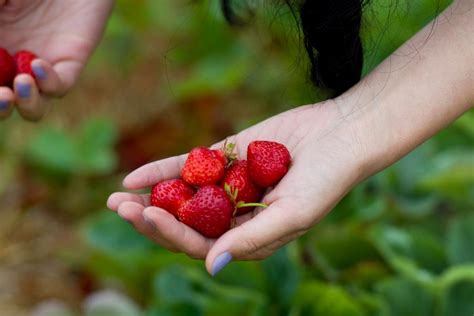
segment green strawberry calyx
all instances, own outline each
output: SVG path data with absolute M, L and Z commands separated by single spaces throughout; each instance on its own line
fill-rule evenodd
M 237 211 L 239 208 L 250 207 L 258 207 L 267 208 L 268 206 L 267 204 L 261 203 L 246 203 L 243 201 L 236 201 L 237 199 L 238 193 L 238 189 L 235 189 L 229 185 L 230 184 L 224 183 L 224 188 L 226 192 L 229 196 L 235 206 L 233 214 L 233 216 L 235 216 Z
M 233 143 L 228 143 L 228 142 L 227 138 L 225 142 L 224 141 L 223 150 L 224 154 L 227 160 L 227 164 L 226 168 L 230 167 L 234 162 L 236 159 L 237 161 L 237 154 L 234 152 L 235 150 L 236 145 Z

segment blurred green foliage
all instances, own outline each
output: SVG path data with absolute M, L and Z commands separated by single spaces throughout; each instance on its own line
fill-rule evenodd
M 201 262 L 169 252 L 136 233 L 132 227 L 108 211 L 92 212 L 80 225 L 81 238 L 87 246 L 86 252 L 65 256 L 91 273 L 99 286 L 113 286 L 122 290 L 141 306 L 144 315 L 292 315 L 348 316 L 352 315 L 413 316 L 433 315 L 442 316 L 474 314 L 474 114 L 470 112 L 396 164 L 356 187 L 323 221 L 307 234 L 262 262 L 232 263 L 215 278 L 208 277 Z M 227 96 L 259 104 L 257 111 L 242 107 L 246 114 L 233 121 L 233 129 L 238 130 L 289 107 L 323 98 L 325 92 L 315 93 L 305 78 L 304 55 L 292 15 L 284 9 L 262 9 L 258 16 L 263 23 L 241 30 L 231 29 L 223 20 L 215 1 L 185 2 L 181 1 L 119 0 L 103 45 L 94 58 L 88 71 L 91 77 L 107 67 L 117 69 L 124 77 L 131 73 L 145 56 L 158 56 L 165 61 L 165 66 L 148 70 L 164 77 L 165 85 L 160 87 L 174 103 L 215 95 L 223 99 Z M 83 186 L 97 188 L 99 179 L 108 188 L 116 184 L 118 153 L 113 150 L 120 133 L 110 119 L 91 119 L 74 130 L 50 126 L 41 127 L 21 150 L 26 164 L 47 183 L 60 181 L 67 189 L 73 178 L 82 177 Z M 445 7 L 449 1 L 375 1 L 367 8 L 363 33 L 367 49 L 365 74 L 372 69 Z M 105 312 L 91 315 L 137 315 L 136 310 L 126 312 Z M 94 201 L 105 201 L 107 189 L 97 191 Z M 79 206 L 99 209 L 98 205 L 83 198 Z M 162 38 L 158 43 L 141 40 L 147 36 Z M 5 141 L 0 137 L 0 150 L 6 151 Z M 77 191 L 73 191 L 90 198 L 90 191 Z
M 25 153 L 27 161 L 38 170 L 53 174 L 53 176 L 83 176 L 109 174 L 116 169 L 116 156 L 113 149 L 117 139 L 116 130 L 112 122 L 102 119 L 95 119 L 86 122 L 77 133 L 73 133 L 63 130 L 51 127 L 47 127 L 38 130 L 36 135 L 30 140 Z

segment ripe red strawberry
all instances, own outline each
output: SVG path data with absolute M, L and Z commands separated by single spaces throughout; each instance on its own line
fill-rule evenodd
M 263 187 L 275 186 L 287 172 L 291 161 L 291 156 L 287 148 L 283 145 L 279 143 L 267 141 L 255 141 L 249 144 L 247 154 L 249 173 L 252 180 L 257 184 Z
M 234 206 L 224 189 L 215 185 L 207 185 L 200 188 L 194 196 L 193 198 L 184 203 L 178 211 L 178 217 L 180 221 L 196 230 L 208 238 L 218 238 L 230 228 L 232 219 L 232 215 L 234 210 Z
M 245 159 L 240 161 L 236 161 L 227 171 L 224 178 L 224 186 L 228 186 L 231 192 L 236 192 L 235 203 L 238 204 L 239 202 L 248 203 L 255 203 L 260 201 L 264 193 L 264 189 L 255 184 L 251 179 L 248 170 L 248 163 Z M 244 207 L 240 208 L 237 208 L 236 215 L 241 215 L 252 211 L 255 207 Z
M 192 198 L 194 194 L 194 189 L 184 181 L 180 179 L 169 180 L 163 181 L 153 186 L 151 193 L 150 200 L 152 205 L 158 207 L 162 208 L 174 215 L 177 216 L 177 212 L 180 207 L 188 200 Z
M 5 49 L 1 48 L 0 49 L 0 86 L 8 86 L 12 83 L 15 76 L 15 64 L 14 60 L 10 54 Z
M 192 185 L 200 186 L 218 183 L 223 177 L 224 175 L 225 166 L 227 162 L 224 151 L 220 150 L 213 150 L 203 147 L 197 147 L 192 150 L 189 155 L 181 172 L 182 178 L 188 183 Z
M 38 57 L 33 53 L 29 51 L 23 50 L 16 53 L 13 58 L 14 58 L 16 65 L 16 74 L 28 74 L 32 76 L 32 77 L 36 79 L 36 78 L 31 66 L 32 61 L 36 59 Z

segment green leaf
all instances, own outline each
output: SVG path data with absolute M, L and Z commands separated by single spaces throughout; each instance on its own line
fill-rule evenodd
M 436 151 L 435 141 L 429 140 L 404 157 L 390 168 L 394 171 L 395 182 L 397 191 L 402 193 L 406 196 L 412 195 L 418 185 L 419 179 L 430 172 L 430 166 L 426 162 L 431 160 Z
M 39 131 L 35 137 L 30 141 L 26 149 L 26 158 L 29 163 L 48 172 L 55 174 L 69 174 L 74 173 L 77 167 L 76 162 L 76 149 L 72 139 L 66 132 L 53 128 L 49 127 Z
M 445 247 L 443 247 L 443 243 L 441 238 L 439 238 L 428 230 L 418 227 L 417 228 L 408 230 L 412 240 L 413 250 L 413 258 L 419 266 L 434 273 L 441 273 L 444 269 L 448 267 L 448 261 Z
M 360 287 L 368 289 L 372 288 L 375 283 L 379 280 L 389 276 L 391 271 L 389 269 L 384 263 L 376 261 L 362 261 L 348 269 L 341 271 L 340 276 L 340 280 L 346 283 Z
M 463 130 L 469 135 L 471 139 L 474 139 L 474 111 L 469 111 L 459 118 L 454 124 L 454 126 L 458 127 Z
M 85 122 L 81 127 L 79 134 L 79 142 L 83 147 L 85 151 L 96 151 L 100 150 L 104 148 L 111 148 L 115 143 L 117 139 L 117 131 L 114 124 L 110 120 L 106 119 L 95 118 Z
M 182 304 L 164 304 L 156 306 L 152 306 L 152 307 L 148 309 L 144 316 L 201 316 L 205 314 L 196 306 L 189 304 L 184 303 Z
M 25 153 L 27 161 L 34 166 L 54 175 L 88 175 L 105 174 L 113 171 L 116 166 L 117 158 L 113 147 L 117 137 L 114 125 L 110 121 L 104 120 L 96 119 L 87 122 L 83 125 L 79 134 L 73 137 L 71 131 L 57 129 L 49 127 L 42 130 L 30 141 Z
M 262 269 L 262 265 L 256 262 L 234 262 L 221 271 L 215 278 L 219 281 L 220 284 L 233 286 L 251 289 L 259 292 L 263 292 L 267 290 L 267 281 L 265 277 L 263 277 L 264 273 Z
M 474 281 L 470 281 L 460 281 L 448 288 L 444 294 L 443 299 L 442 315 L 448 316 L 455 315 L 474 315 Z
M 438 286 L 440 302 L 440 315 L 446 316 L 457 315 L 472 315 L 474 311 L 474 265 L 465 265 L 463 266 L 457 266 L 450 269 L 443 274 L 438 281 Z
M 451 222 L 448 229 L 447 238 L 447 248 L 449 259 L 452 264 L 457 264 L 474 263 L 474 214 L 470 214 L 468 215 L 458 217 Z
M 182 265 L 178 266 L 175 265 L 164 269 L 157 274 L 154 284 L 154 302 L 156 306 L 174 304 L 188 304 L 196 307 L 207 314 L 214 315 L 220 315 L 224 313 L 227 315 L 236 315 L 247 314 L 251 311 L 257 310 L 266 304 L 266 300 L 259 292 L 237 287 L 224 285 L 219 284 L 200 268 L 196 268 Z
M 406 316 L 429 316 L 433 315 L 433 308 L 432 308 L 434 300 L 431 293 L 425 288 L 415 281 L 404 278 L 391 278 L 393 279 L 388 279 L 381 282 L 376 286 L 376 291 L 387 301 L 390 311 L 390 316 L 397 316 L 401 315 Z
M 425 282 L 430 283 L 433 278 L 433 274 L 427 269 L 421 266 L 417 259 L 418 245 L 410 234 L 409 232 L 393 227 L 381 225 L 373 228 L 370 234 L 372 241 L 381 254 L 392 267 L 395 270 L 404 276 L 422 283 Z
M 137 232 L 131 225 L 122 219 L 115 213 L 108 211 L 102 211 L 87 219 L 83 230 L 85 238 L 88 244 L 101 251 L 114 253 L 131 252 L 138 252 L 146 250 L 157 249 L 155 245 L 145 237 Z
M 474 201 L 474 150 L 468 150 L 460 149 L 447 151 L 440 154 L 431 162 L 429 172 L 426 173 L 425 176 L 419 179 L 418 188 L 427 191 L 437 191 L 440 195 L 459 200 L 467 200 Z
M 266 276 L 268 289 L 268 292 L 273 294 L 271 298 L 273 300 L 279 301 L 283 305 L 289 302 L 290 299 L 294 294 L 299 284 L 300 278 L 298 268 L 293 260 L 292 261 L 289 255 L 289 251 L 288 246 L 280 249 L 270 257 L 262 262 L 262 269 Z
M 312 240 L 310 244 L 312 244 L 318 257 L 319 256 L 323 256 L 328 263 L 334 268 L 343 270 L 350 267 L 362 261 L 377 261 L 381 259 L 376 250 L 366 237 L 365 232 L 366 231 L 360 230 L 356 227 L 337 225 L 332 225 L 316 230 L 311 234 Z
M 302 284 L 299 288 L 294 298 L 291 315 L 294 316 L 304 315 L 321 316 L 358 316 L 365 315 L 364 311 L 357 301 L 353 298 L 342 288 L 337 286 L 325 284 L 317 281 L 309 281 Z
M 111 121 L 103 119 L 95 119 L 86 122 L 83 126 L 77 138 L 78 165 L 80 166 L 83 172 L 94 174 L 105 174 L 113 171 L 117 163 L 117 159 L 113 147 L 117 138 L 117 132 L 115 127 Z
M 366 312 L 366 316 L 390 316 L 390 308 L 388 304 L 380 295 L 376 295 L 367 293 L 357 293 L 357 300 Z
M 194 304 L 199 303 L 203 303 L 200 298 L 201 294 L 197 293 L 194 288 L 192 282 L 183 272 L 183 267 L 175 266 L 164 270 L 157 274 L 153 282 L 153 286 L 155 298 L 162 302 L 174 304 L 179 303 L 189 303 Z
M 245 51 L 240 54 L 233 54 L 227 58 L 220 56 L 212 56 L 211 58 L 203 60 L 194 66 L 193 71 L 186 80 L 181 82 L 176 87 L 176 94 L 182 98 L 204 94 L 214 93 L 219 94 L 225 93 L 237 88 L 244 80 L 250 66 L 249 61 L 243 58 Z M 242 49 L 238 47 L 234 49 Z

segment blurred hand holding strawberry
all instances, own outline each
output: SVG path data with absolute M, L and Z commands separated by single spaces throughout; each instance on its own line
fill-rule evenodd
M 27 120 L 35 121 L 41 119 L 47 110 L 47 98 L 61 96 L 67 93 L 74 85 L 93 51 L 97 45 L 103 33 L 106 21 L 112 9 L 113 0 L 89 1 L 85 0 L 75 1 L 47 1 L 35 0 L 31 1 L 12 0 L 8 1 L 0 1 L 0 46 L 11 54 L 23 50 L 32 51 L 40 57 L 36 59 L 31 55 L 20 53 L 22 69 L 13 79 L 13 74 L 9 68 L 7 59 L 4 51 L 0 51 L 0 102 L 5 105 L 0 109 L 0 120 L 9 117 L 15 105 L 22 117 Z

